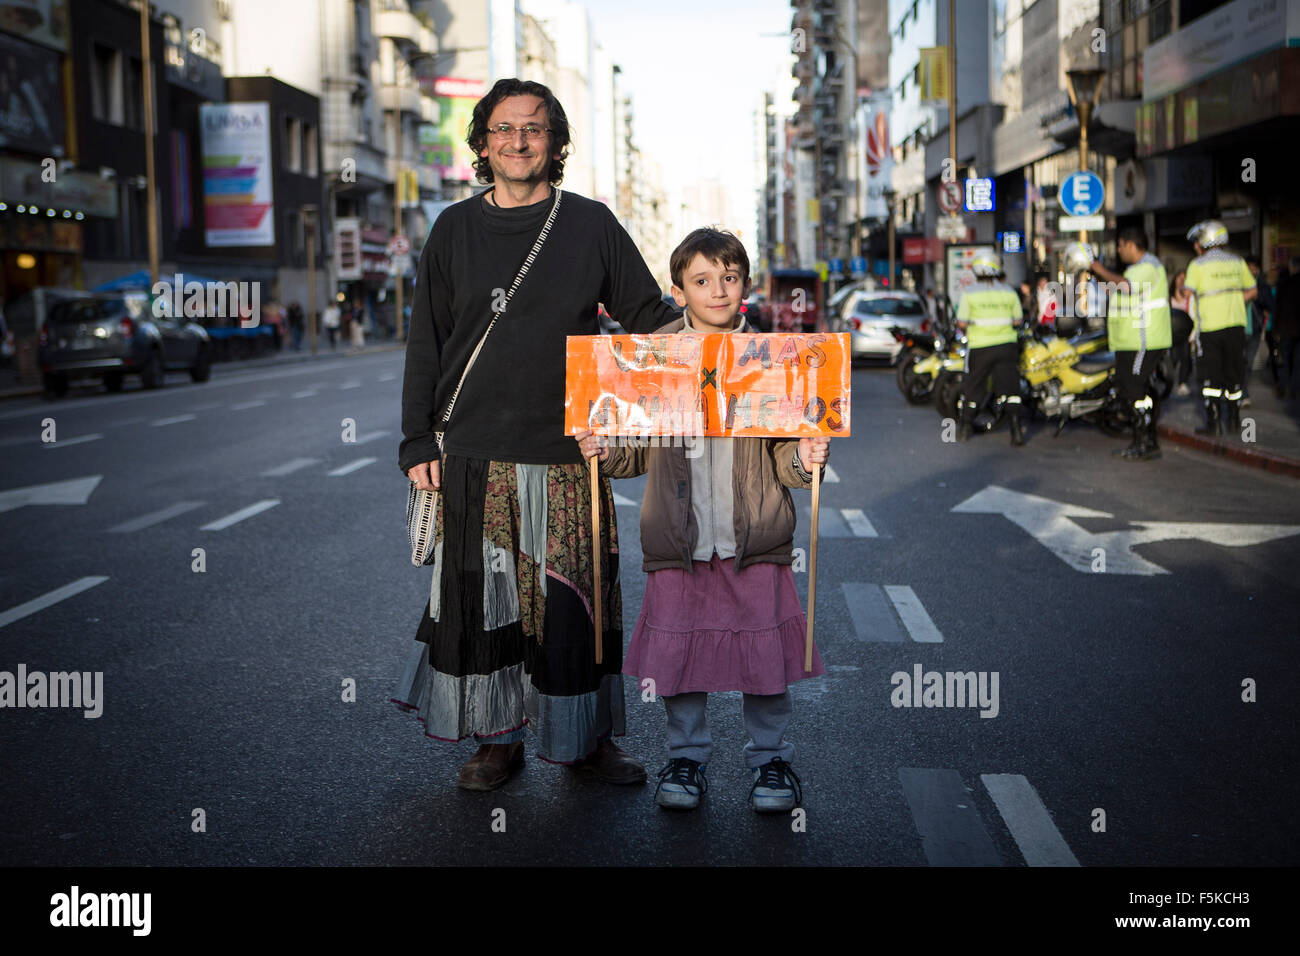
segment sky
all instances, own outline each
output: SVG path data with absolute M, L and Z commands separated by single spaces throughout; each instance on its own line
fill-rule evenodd
M 589 13 L 594 39 L 622 69 L 620 84 L 632 96 L 635 121 L 633 141 L 663 166 L 666 184 L 677 191 L 699 178 L 715 176 L 728 185 L 732 207 L 738 218 L 753 219 L 757 184 L 753 182 L 754 114 L 761 92 L 771 88 L 784 57 L 788 56 L 793 10 L 787 0 L 582 0 Z

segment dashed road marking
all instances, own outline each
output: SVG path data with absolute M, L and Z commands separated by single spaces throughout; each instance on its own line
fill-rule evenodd
M 379 460 L 374 457 L 365 457 L 356 460 L 348 464 L 335 469 L 327 473 L 328 476 L 334 477 L 347 475 Z
M 889 597 L 913 640 L 922 643 L 939 643 L 943 641 L 942 635 L 935 626 L 918 597 L 910 586 L 902 585 L 885 585 L 884 590 Z
M 1080 866 L 1079 862 L 1060 833 L 1035 790 L 1022 774 L 982 774 L 981 779 L 993 800 L 1029 866 Z
M 265 499 L 217 520 L 201 526 L 199 530 L 221 530 L 278 505 L 281 501 L 278 499 Z
M 193 414 L 183 414 L 180 415 L 158 419 L 149 424 L 153 427 L 158 427 L 188 421 L 195 420 L 197 416 Z
M 267 402 L 263 400 L 254 400 L 252 401 L 238 403 L 230 406 L 230 410 L 244 410 L 261 406 L 265 406 Z
M 282 477 L 301 469 L 319 463 L 321 459 L 311 458 L 297 458 L 283 464 L 262 472 L 262 476 L 267 477 Z
M 357 388 L 361 387 L 362 382 L 353 380 L 341 384 L 337 387 L 342 390 Z
M 874 538 L 878 536 L 875 528 L 860 509 L 840 509 L 846 523 L 851 530 L 854 536 Z
M 391 373 L 384 373 L 378 377 L 378 381 L 383 382 L 391 381 L 395 380 L 396 376 L 395 374 L 390 372 Z
M 953 769 L 899 768 L 899 778 L 928 862 L 932 866 L 1001 866 L 1002 860 L 974 805 L 972 796 L 964 786 L 961 776 Z
M 107 529 L 111 533 L 127 533 L 134 532 L 159 523 L 202 506 L 206 502 L 200 501 L 182 501 Z
M 823 483 L 836 483 L 840 482 L 840 479 L 833 467 L 827 464 L 824 469 L 822 480 Z
M 374 440 L 388 436 L 390 432 L 386 430 L 379 430 L 358 438 L 351 444 L 359 445 L 367 443 Z
M 317 388 L 311 388 L 292 393 L 291 398 L 296 399 L 314 397 L 319 393 Z
M 827 538 L 846 538 L 854 536 L 839 510 L 832 508 L 822 508 L 819 514 L 819 536 Z M 803 513 L 806 520 L 803 526 L 811 528 L 811 506 L 803 506 Z
M 47 448 L 64 447 L 102 439 L 103 435 L 99 432 L 81 436 L 68 439 L 59 439 L 53 442 L 41 443 Z
M 86 576 L 31 600 L 0 613 L 0 628 L 26 617 L 109 580 L 108 576 Z

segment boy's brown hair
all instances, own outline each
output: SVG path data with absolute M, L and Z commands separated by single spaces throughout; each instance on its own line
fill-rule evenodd
M 670 259 L 670 274 L 673 284 L 678 288 L 684 288 L 683 281 L 684 271 L 698 253 L 710 261 L 741 273 L 743 284 L 747 292 L 750 283 L 749 260 L 742 242 L 731 232 L 703 226 L 691 232 L 674 250 Z

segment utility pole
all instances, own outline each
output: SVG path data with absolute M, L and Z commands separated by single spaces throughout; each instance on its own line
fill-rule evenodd
M 316 270 L 315 259 L 318 207 L 314 205 L 305 205 L 302 209 L 307 242 L 308 300 L 308 323 L 310 350 L 314 357 L 317 353 L 318 335 L 316 317 Z
M 159 259 L 157 213 L 155 181 L 154 120 L 153 91 L 149 27 L 149 0 L 141 0 L 140 13 L 142 56 L 142 75 L 146 162 L 146 181 L 147 235 L 151 289 L 159 281 Z
M 948 0 L 948 95 L 949 157 L 952 163 L 953 176 L 956 176 L 957 166 L 957 101 L 956 76 L 956 0 Z

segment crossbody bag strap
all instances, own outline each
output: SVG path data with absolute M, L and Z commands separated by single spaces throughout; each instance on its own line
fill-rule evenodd
M 462 387 L 486 340 L 499 318 L 505 311 L 509 301 L 525 277 L 540 251 L 553 225 L 559 209 L 562 191 L 556 187 L 553 204 L 547 219 L 541 229 L 536 240 L 507 292 L 500 309 L 496 311 L 470 357 L 449 402 L 439 427 L 434 431 L 441 452 L 442 434 L 445 430 Z

